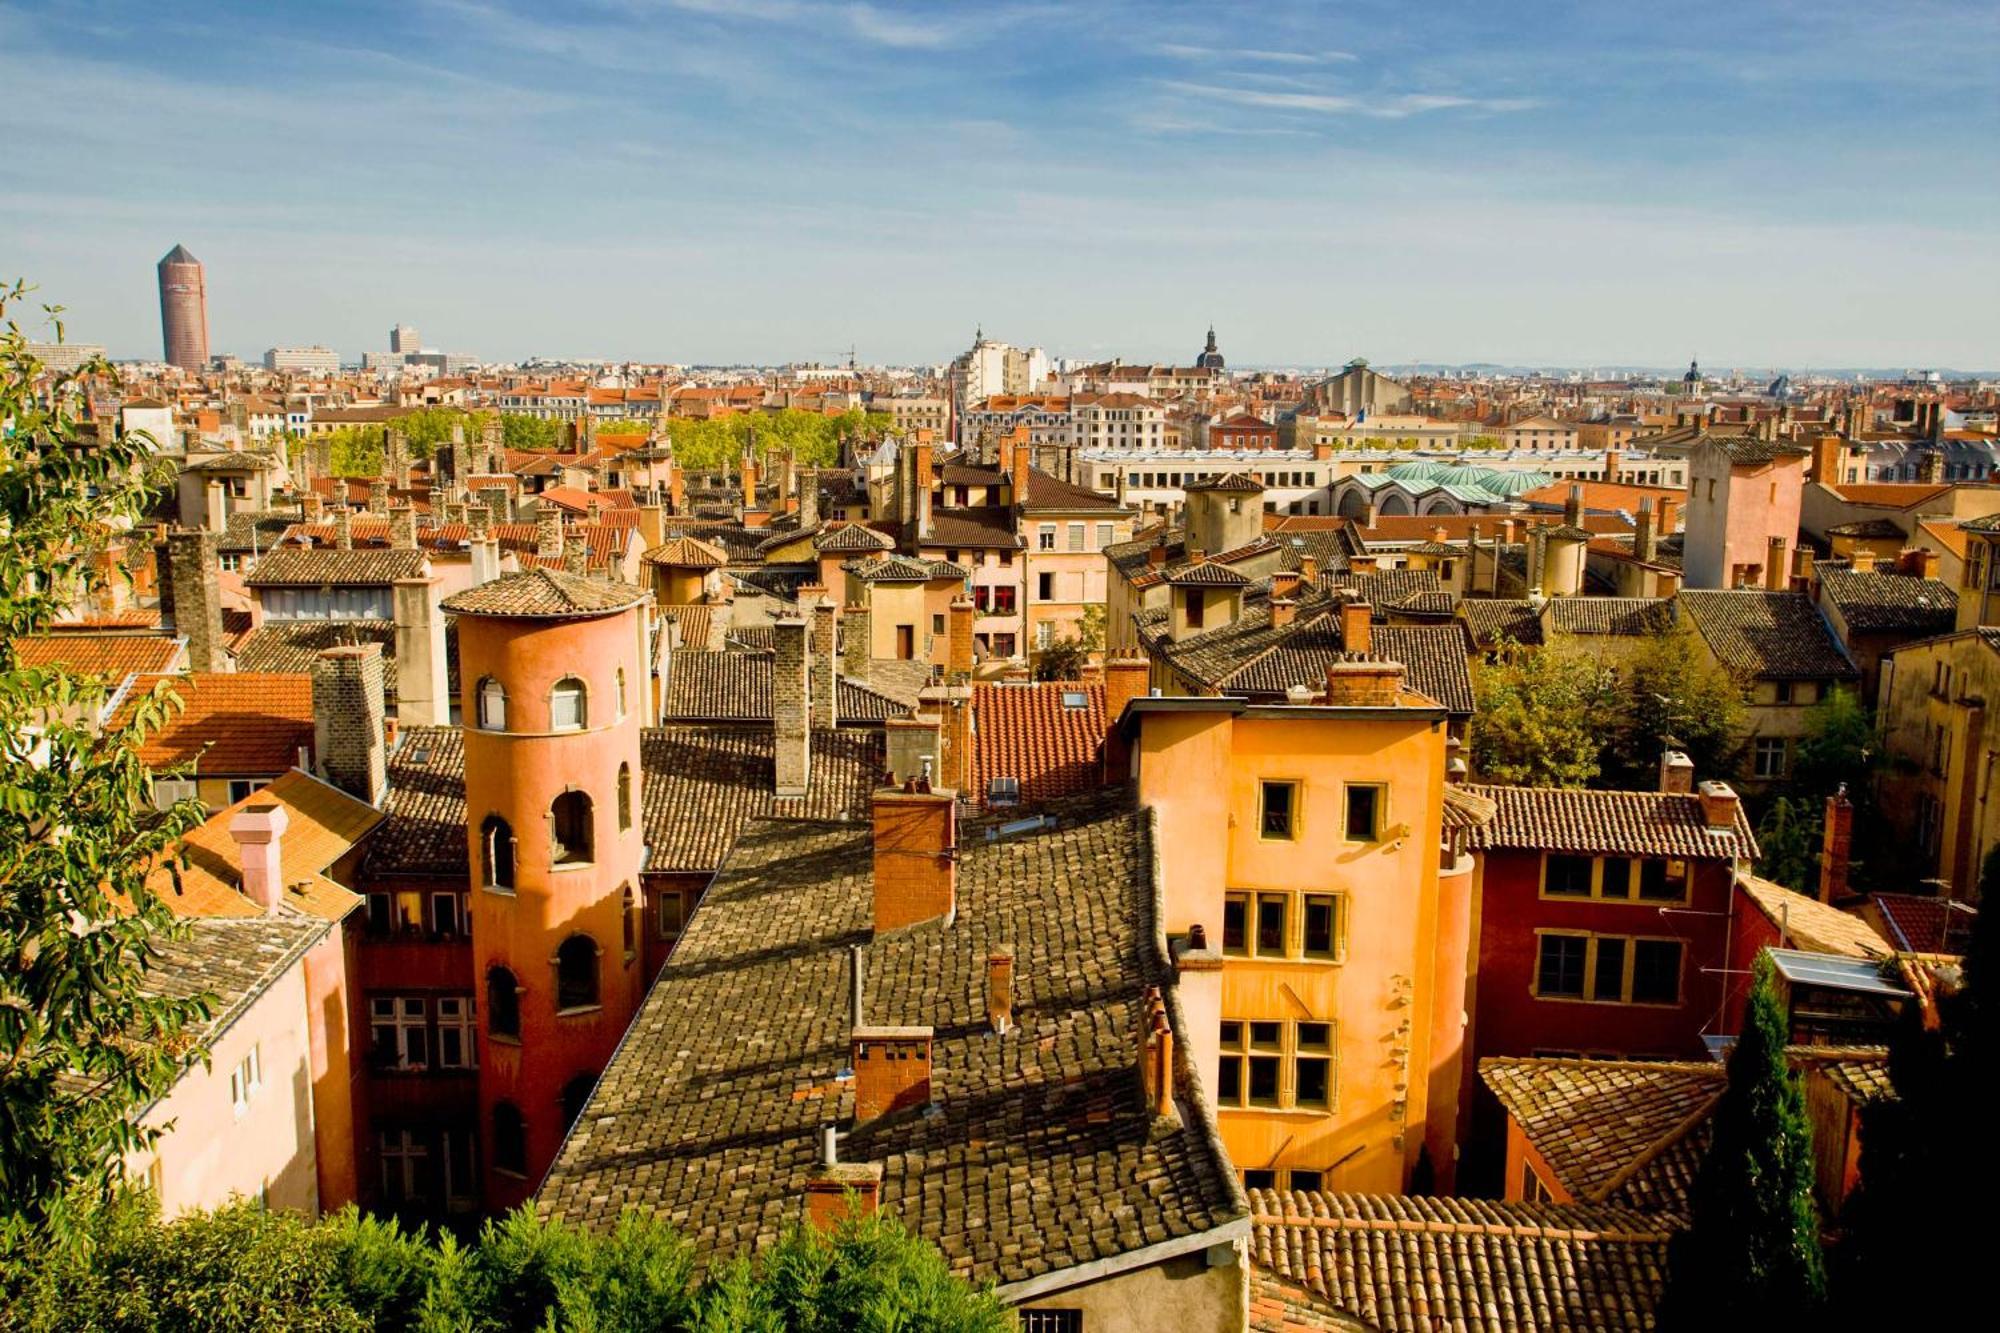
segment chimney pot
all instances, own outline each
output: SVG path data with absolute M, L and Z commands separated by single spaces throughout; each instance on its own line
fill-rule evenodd
M 873 926 L 877 934 L 933 920 L 951 921 L 955 914 L 956 826 L 956 794 L 945 790 L 931 791 L 909 777 L 900 792 L 891 788 L 878 789 L 873 798 Z
M 1015 954 L 1011 947 L 1001 946 L 990 951 L 987 960 L 987 1014 L 994 1032 L 1004 1034 L 1012 1027 Z
M 1698 784 L 1697 789 L 1705 826 L 1712 831 L 1734 831 L 1739 803 L 1737 794 L 1726 782 L 1707 780 Z
M 1659 789 L 1662 793 L 1675 794 L 1692 794 L 1694 767 L 1691 760 L 1685 753 L 1669 749 L 1662 752 L 1659 773 Z
M 931 1099 L 931 1072 L 933 1029 L 928 1026 L 870 1026 L 855 1028 L 851 1035 L 851 1062 L 855 1079 L 855 1124 L 867 1124 L 889 1114 L 927 1105 Z

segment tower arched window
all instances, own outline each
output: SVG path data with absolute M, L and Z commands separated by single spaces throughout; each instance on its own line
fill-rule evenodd
M 575 677 L 565 677 L 553 686 L 550 696 L 550 728 L 557 731 L 583 729 L 587 724 L 587 692 L 583 681 Z
M 510 1102 L 500 1101 L 494 1106 L 491 1160 L 493 1169 L 519 1175 L 526 1174 L 526 1130 L 524 1117 L 519 1109 Z
M 574 934 L 567 938 L 558 949 L 555 960 L 557 975 L 557 1001 L 559 1010 L 570 1010 L 594 1006 L 599 1003 L 599 947 L 588 934 Z
M 518 1040 L 520 1033 L 520 993 L 517 979 L 512 971 L 504 966 L 496 965 L 489 968 L 486 977 L 488 1022 L 490 1035 Z
M 489 815 L 481 824 L 480 865 L 483 885 L 488 888 L 511 891 L 514 886 L 515 845 L 511 827 L 499 815 Z
M 622 719 L 626 714 L 628 705 L 627 698 L 626 673 L 621 666 L 615 673 L 616 705 L 617 718 Z
M 638 916 L 640 904 L 631 885 L 623 886 L 621 902 L 622 914 L 622 945 L 625 958 L 629 962 L 636 954 Z
M 573 790 L 560 793 L 551 804 L 550 815 L 551 860 L 554 865 L 587 863 L 593 860 L 594 843 L 592 802 L 587 794 Z
M 564 1087 L 562 1093 L 562 1108 L 566 1128 L 574 1123 L 586 1106 L 597 1081 L 597 1074 L 586 1072 L 573 1077 Z
M 617 804 L 618 826 L 621 832 L 629 830 L 632 825 L 632 777 L 629 762 L 620 764 L 617 780 Z
M 507 699 L 505 689 L 497 679 L 485 676 L 479 683 L 477 698 L 478 725 L 481 730 L 494 731 L 505 731 L 507 727 Z

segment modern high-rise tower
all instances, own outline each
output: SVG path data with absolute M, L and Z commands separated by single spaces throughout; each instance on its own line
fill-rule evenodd
M 185 370 L 199 372 L 205 368 L 209 358 L 203 265 L 183 246 L 177 244 L 157 265 L 165 362 Z
M 390 336 L 390 352 L 402 354 L 416 353 L 421 350 L 418 331 L 415 327 L 399 323 L 393 327 Z

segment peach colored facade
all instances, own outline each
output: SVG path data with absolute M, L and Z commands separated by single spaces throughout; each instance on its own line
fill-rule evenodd
M 1734 462 L 1728 450 L 1710 441 L 1690 452 L 1690 487 L 1685 511 L 1684 582 L 1689 588 L 1785 587 L 1769 580 L 1789 576 L 1790 551 L 1798 536 L 1807 459 L 1804 454 L 1782 454 L 1760 463 Z
M 1139 800 L 1156 812 L 1166 932 L 1176 938 L 1200 924 L 1210 945 L 1210 959 L 1183 958 L 1182 996 L 1189 1018 L 1191 1055 L 1217 1105 L 1222 1139 L 1239 1170 L 1272 1173 L 1276 1188 L 1297 1187 L 1295 1172 L 1317 1173 L 1328 1190 L 1400 1192 L 1426 1144 L 1441 1181 L 1449 1179 L 1462 1075 L 1467 950 L 1471 931 L 1471 863 L 1459 857 L 1440 875 L 1446 728 L 1442 711 L 1426 707 L 1252 707 L 1237 699 L 1135 701 Z M 1220 1072 L 1224 1059 L 1255 1059 L 1262 1047 L 1250 1024 L 1275 1024 L 1281 1072 L 1276 1096 L 1257 1097 L 1245 1066 L 1233 1102 Z M 1303 1104 L 1309 1081 L 1299 1062 L 1322 1024 L 1330 1024 L 1331 1089 L 1324 1105 Z M 1267 837 L 1265 782 L 1289 785 L 1292 835 Z M 1315 952 L 1306 903 L 1338 901 L 1337 946 Z M 1350 837 L 1351 788 L 1377 792 L 1373 836 Z M 1281 946 L 1263 933 L 1265 896 L 1284 905 Z M 1226 924 L 1232 894 L 1248 895 L 1248 921 Z
M 460 614 L 467 816 L 473 884 L 471 914 L 480 1042 L 479 1109 L 489 1208 L 503 1210 L 527 1198 L 562 1142 L 569 1120 L 622 1037 L 642 997 L 646 978 L 638 943 L 641 920 L 640 738 L 646 603 L 640 599 L 624 609 L 588 618 L 546 619 Z M 558 861 L 555 803 L 571 792 L 588 798 L 589 844 L 580 853 L 576 834 Z M 558 730 L 551 699 L 559 683 L 574 679 L 585 686 L 584 725 Z M 587 990 L 562 994 L 559 960 L 578 947 L 595 957 Z M 518 1034 L 494 1031 L 493 997 L 505 973 L 511 973 L 518 1007 Z M 489 815 L 503 819 L 511 836 L 511 884 L 486 847 Z M 480 709 L 480 689 L 489 679 L 506 689 L 504 730 L 491 727 Z M 496 1117 L 518 1114 L 519 1140 Z
M 151 1148 L 127 1161 L 134 1179 L 148 1182 L 158 1197 L 163 1218 L 222 1205 L 233 1197 L 262 1198 L 269 1206 L 312 1214 L 343 1201 L 322 1199 L 317 1159 L 310 991 L 307 960 L 301 958 L 210 1043 L 210 1058 L 187 1069 L 168 1095 L 141 1118 L 142 1125 L 167 1131 Z M 248 1073 L 242 1097 L 233 1096 L 232 1080 Z M 349 1151 L 345 1187 L 352 1197 L 352 1158 Z M 339 930 L 329 936 L 337 949 Z

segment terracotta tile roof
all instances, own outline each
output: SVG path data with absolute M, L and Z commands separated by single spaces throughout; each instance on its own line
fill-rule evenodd
M 1681 590 L 1677 596 L 1678 606 L 1699 632 L 1719 661 L 1732 672 L 1755 679 L 1849 679 L 1859 674 L 1806 594 L 1750 590 Z
M 762 652 L 683 650 L 672 655 L 661 717 L 672 722 L 723 721 L 769 721 L 772 716 L 772 658 Z M 839 724 L 880 723 L 907 710 L 904 702 L 842 676 L 836 679 Z
M 1931 954 L 1964 955 L 1979 909 L 1958 901 L 1915 895 L 1877 893 L 1871 897 L 1898 951 Z
M 1559 481 L 1516 495 L 1515 500 L 1533 504 L 1566 505 L 1573 487 L 1582 487 L 1582 505 L 1586 510 L 1619 511 L 1636 514 L 1641 500 L 1652 499 L 1656 511 L 1661 500 L 1670 500 L 1678 504 L 1686 494 L 1686 490 L 1629 483 L 1582 480 L 1578 481 Z
M 697 569 L 720 568 L 728 563 L 728 555 L 722 548 L 685 534 L 670 539 L 645 551 L 640 558 L 649 565 Z
M 536 569 L 498 578 L 453 595 L 442 603 L 443 609 L 452 613 L 540 619 L 568 619 L 601 616 L 627 609 L 645 600 L 648 594 L 638 588 L 547 569 Z
M 139 700 L 162 681 L 168 681 L 183 706 L 139 748 L 140 759 L 149 767 L 159 769 L 194 763 L 198 773 L 208 776 L 262 776 L 280 774 L 300 762 L 299 749 L 313 745 L 314 727 L 310 674 L 236 672 L 140 676 L 112 720 L 113 727 L 128 724 Z
M 265 913 L 241 891 L 241 860 L 228 826 L 236 813 L 249 804 L 276 804 L 285 809 L 289 822 L 280 842 L 281 871 L 286 888 L 284 903 L 309 916 L 338 921 L 360 905 L 360 898 L 323 874 L 382 822 L 384 813 L 295 768 L 237 802 L 219 811 L 181 840 L 187 863 L 178 869 L 163 862 L 150 873 L 149 886 L 179 917 L 254 917 Z
M 843 523 L 824 531 L 812 542 L 816 551 L 878 551 L 891 549 L 895 543 L 890 537 L 860 523 Z
M 1323 575 L 1323 580 L 1333 586 L 1351 588 L 1374 607 L 1378 616 L 1389 610 L 1402 608 L 1413 599 L 1423 595 L 1445 591 L 1435 570 L 1402 568 L 1358 573 L 1350 571 L 1337 574 Z
M 1468 598 L 1460 600 L 1458 612 L 1477 646 L 1483 648 L 1496 644 L 1503 638 L 1519 645 L 1540 646 L 1543 642 L 1542 622 L 1538 611 L 1529 601 L 1516 599 Z
M 1445 528 L 1448 541 L 1468 540 L 1472 526 L 1480 527 L 1482 542 L 1489 546 L 1499 534 L 1501 524 L 1507 515 L 1484 514 L 1480 515 L 1378 515 L 1372 527 L 1353 523 L 1351 530 L 1364 542 L 1399 545 L 1433 538 L 1436 528 Z M 1633 531 L 1633 523 L 1619 514 L 1585 513 L 1582 526 L 1594 536 L 1625 534 Z M 1517 529 L 1557 526 L 1562 521 L 1559 514 L 1516 514 Z
M 714 612 L 719 608 L 710 604 L 666 605 L 660 608 L 660 620 L 676 622 L 680 630 L 680 644 L 688 649 L 701 650 L 709 647 L 716 622 Z
M 1200 491 L 1249 494 L 1262 494 L 1266 489 L 1262 483 L 1246 472 L 1229 472 L 1189 482 L 1183 487 L 1183 491 Z M 1258 419 L 1257 425 L 1267 425 Z
M 865 582 L 924 582 L 941 579 L 964 579 L 968 571 L 950 562 L 915 559 L 899 556 L 892 556 L 871 560 L 847 562 L 843 568 Z
M 1362 1333 L 1368 1326 L 1309 1289 L 1253 1265 L 1250 1274 L 1250 1290 L 1247 1326 L 1251 1333 Z
M 1166 575 L 1166 580 L 1171 586 L 1246 587 L 1253 581 L 1247 576 L 1223 564 L 1204 561 L 1200 563 L 1183 565 Z
M 1498 811 L 1493 822 L 1474 832 L 1470 845 L 1480 850 L 1505 849 L 1702 859 L 1756 858 L 1757 844 L 1740 801 L 1731 830 L 1707 829 L 1698 796 L 1684 794 L 1490 786 L 1474 786 L 1468 789 L 1495 802 Z
M 1955 590 L 1939 580 L 1885 572 L 1860 572 L 1835 564 L 1821 564 L 1816 568 L 1826 596 L 1838 608 L 1851 633 L 1898 632 L 1926 636 L 1951 632 L 1956 621 L 1957 601 Z
M 1885 958 L 1896 952 L 1873 928 L 1857 916 L 1776 883 L 1756 876 L 1741 876 L 1737 883 L 1773 926 L 1783 930 L 1781 946 L 1811 952 L 1862 958 Z
M 1703 1127 L 1727 1083 L 1725 1066 L 1712 1061 L 1686 1062 L 1487 1058 L 1479 1062 L 1479 1075 L 1570 1195 L 1579 1203 L 1613 1203 L 1686 1217 L 1686 1190 L 1697 1162 L 1673 1151 Z
M 1877 517 L 1832 525 L 1825 530 L 1827 536 L 1843 536 L 1876 539 L 1903 539 L 1905 531 L 1891 519 Z
M 1650 1330 L 1665 1287 L 1670 1227 L 1657 1218 L 1613 1206 L 1510 1203 L 1473 1199 L 1262 1191 L 1250 1191 L 1253 1220 L 1251 1259 L 1256 1268 L 1296 1282 L 1368 1327 L 1386 1333 L 1599 1333 Z
M 1926 483 L 1858 483 L 1829 486 L 1830 490 L 1841 499 L 1853 504 L 1885 507 L 1910 508 L 1946 494 L 1953 488 L 1949 485 Z
M 1925 520 L 1916 524 L 1920 533 L 1929 536 L 1945 550 L 1959 558 L 1964 558 L 1966 551 L 1966 538 L 1962 529 L 1957 523 L 1946 520 Z
M 845 1132 L 840 1158 L 882 1166 L 881 1208 L 939 1249 L 954 1274 L 1003 1284 L 1062 1274 L 1171 1241 L 1227 1236 L 1246 1216 L 1242 1195 L 1198 1098 L 1179 1097 L 1180 1120 L 1156 1119 L 1142 1101 L 1132 1037 L 1149 985 L 1172 986 L 1155 938 L 1149 818 L 1123 792 L 1059 806 L 1057 827 L 1005 839 L 960 838 L 954 924 L 877 934 L 867 948 L 864 1011 L 870 1023 L 933 1025 L 932 1106 L 922 1114 L 889 1115 Z M 802 1215 L 802 1187 L 817 1158 L 821 1125 L 853 1122 L 853 1083 L 838 1076 L 849 1057 L 848 942 L 870 939 L 873 881 L 868 827 L 769 820 L 750 826 L 711 886 L 548 1175 L 539 1197 L 544 1214 L 601 1229 L 638 1204 L 687 1235 L 703 1262 L 720 1262 L 771 1243 Z M 990 1034 L 980 992 L 989 950 L 1005 942 L 1016 952 L 1014 1027 L 1002 1038 Z
M 766 728 L 671 726 L 646 729 L 642 742 L 642 816 L 650 853 L 649 868 L 656 871 L 709 871 L 720 865 L 749 821 L 766 818 L 865 819 L 869 796 L 883 768 L 881 737 L 871 731 L 814 731 L 808 795 L 802 798 L 776 798 L 773 733 Z
M 1897 1096 L 1890 1074 L 1887 1047 L 1787 1047 L 1787 1061 L 1795 1071 L 1803 1075 L 1815 1072 L 1822 1073 L 1853 1103 L 1860 1105 Z
M 310 548 L 285 547 L 261 556 L 243 578 L 247 587 L 286 586 L 377 586 L 424 575 L 428 558 L 423 550 Z
M 469 862 L 465 807 L 463 742 L 461 728 L 446 726 L 400 728 L 396 744 L 387 757 L 388 797 L 384 804 L 385 821 L 369 842 L 366 865 L 368 874 L 405 874 L 466 875 Z
M 1030 468 L 1026 497 L 1018 501 L 1023 509 L 1039 511 L 1069 511 L 1073 510 L 1118 511 L 1124 509 L 1115 497 L 1067 482 L 1038 468 Z
M 1548 625 L 1559 632 L 1567 634 L 1636 637 L 1659 633 L 1671 628 L 1674 622 L 1672 600 L 1666 598 L 1562 597 L 1550 600 L 1544 612 Z
M 320 653 L 328 648 L 367 643 L 378 643 L 383 649 L 384 688 L 392 697 L 396 688 L 395 627 L 391 621 L 363 620 L 269 620 L 242 640 L 237 652 L 237 665 L 244 672 L 284 674 L 309 674 Z
M 1289 626 L 1271 627 L 1268 601 L 1255 601 L 1233 625 L 1172 644 L 1160 638 L 1153 645 L 1178 669 L 1203 684 L 1217 686 L 1223 693 L 1253 696 L 1283 696 L 1295 685 L 1324 690 L 1328 664 L 1347 657 L 1330 597 L 1309 593 Z M 1456 714 L 1471 715 L 1474 698 L 1463 634 L 1455 625 L 1432 626 L 1373 626 L 1370 659 L 1400 662 L 1405 668 L 1407 686 Z
M 1783 441 L 1771 441 L 1745 435 L 1716 435 L 1704 431 L 1686 444 L 1690 453 L 1701 445 L 1712 444 L 1728 455 L 1732 466 L 1750 465 L 1759 466 L 1783 459 L 1802 458 L 1810 452 L 1806 447 Z
M 28 669 L 61 667 L 78 676 L 92 676 L 116 682 L 128 675 L 166 673 L 185 662 L 185 646 L 180 640 L 159 635 L 66 632 L 11 640 L 11 647 L 15 666 Z
M 1018 780 L 1022 804 L 1030 806 L 1104 786 L 1099 752 L 1106 728 L 1104 687 L 1101 683 L 1069 682 L 973 685 L 974 733 L 973 799 L 984 800 L 996 775 Z
M 1461 783 L 1448 783 L 1443 792 L 1443 827 L 1448 830 L 1477 828 L 1489 823 L 1497 816 L 1498 810 L 1496 802 L 1471 790 Z
M 187 999 L 206 994 L 215 999 L 215 1008 L 201 1030 L 201 1040 L 211 1042 L 233 1024 L 302 959 L 333 927 L 329 920 L 292 912 L 251 916 L 195 919 L 182 939 L 153 936 L 157 954 L 141 983 L 145 992 L 158 998 Z
M 934 510 L 930 534 L 923 544 L 928 548 L 1022 549 L 1026 544 L 1015 531 L 1012 515 L 1002 506 Z

